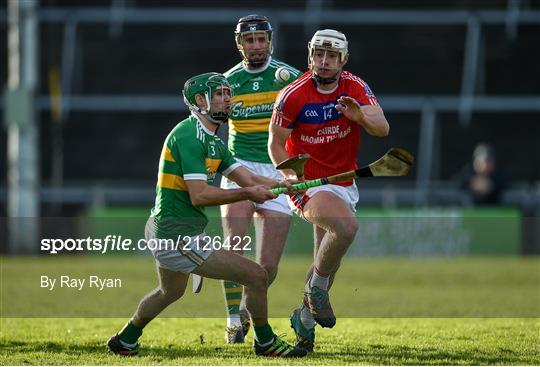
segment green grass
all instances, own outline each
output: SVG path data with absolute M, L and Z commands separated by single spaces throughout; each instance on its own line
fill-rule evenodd
M 447 365 L 536 365 L 540 364 L 539 339 L 540 325 L 537 319 L 340 319 L 333 330 L 318 330 L 316 352 L 302 360 L 282 360 L 258 358 L 253 355 L 251 348 L 251 332 L 246 345 L 225 345 L 223 341 L 223 319 L 157 319 L 148 327 L 142 339 L 142 349 L 139 356 L 130 358 L 114 356 L 106 353 L 104 345 L 106 339 L 122 325 L 125 320 L 117 319 L 78 319 L 2 319 L 0 346 L 0 364 L 5 365 L 262 365 L 279 365 L 284 363 L 294 365 L 416 365 L 432 364 Z M 287 332 L 287 340 L 293 339 L 286 319 L 273 319 L 273 324 L 276 332 Z
M 540 258 L 481 258 L 464 258 L 366 259 L 347 258 L 343 264 L 331 293 L 333 306 L 338 316 L 338 325 L 333 329 L 318 329 L 316 352 L 306 359 L 290 361 L 286 364 L 315 365 L 419 365 L 429 364 L 458 365 L 540 365 Z M 224 344 L 223 298 L 218 281 L 206 280 L 202 294 L 194 295 L 188 291 L 181 301 L 169 307 L 162 318 L 154 320 L 145 330 L 141 355 L 133 358 L 121 358 L 106 353 L 104 345 L 107 339 L 121 328 L 142 296 L 156 285 L 152 258 L 139 256 L 88 256 L 0 257 L 0 365 L 240 365 L 283 364 L 283 360 L 256 358 L 251 351 L 252 335 L 250 331 L 247 344 L 230 346 Z M 276 333 L 286 333 L 286 340 L 293 341 L 294 336 L 289 327 L 287 315 L 300 303 L 303 275 L 309 262 L 307 258 L 285 257 L 282 262 L 277 280 L 270 289 L 269 298 L 272 325 Z M 84 277 L 93 274 L 122 278 L 123 288 L 100 291 L 91 288 L 80 291 L 69 289 L 50 291 L 39 288 L 39 277 L 43 274 L 54 276 L 65 274 Z

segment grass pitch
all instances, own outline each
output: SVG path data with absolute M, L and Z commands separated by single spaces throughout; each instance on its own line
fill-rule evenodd
M 248 342 L 243 345 L 225 345 L 223 337 L 223 319 L 175 319 L 161 318 L 154 321 L 144 332 L 140 356 L 133 357 L 118 357 L 106 353 L 104 344 L 108 337 L 126 321 L 119 319 L 3 319 L 0 346 L 0 360 L 2 365 L 282 365 L 455 365 L 536 365 L 540 364 L 539 339 L 540 325 L 538 319 L 341 319 L 333 330 L 318 330 L 316 351 L 305 359 L 295 360 L 268 359 L 254 356 L 252 352 L 252 331 L 248 335 Z M 272 319 L 275 331 L 288 333 L 286 338 L 291 342 L 293 337 L 286 319 Z
M 346 259 L 330 296 L 339 319 L 335 329 L 317 329 L 316 350 L 307 359 L 295 360 L 267 359 L 254 356 L 252 351 L 253 333 L 249 332 L 247 344 L 242 345 L 225 345 L 224 337 L 223 299 L 218 281 L 206 281 L 202 294 L 194 295 L 188 291 L 184 299 L 168 308 L 164 318 L 155 319 L 144 331 L 140 356 L 130 358 L 106 354 L 105 341 L 121 328 L 135 307 L 138 299 L 156 285 L 152 261 L 144 257 L 89 257 L 85 256 L 0 258 L 1 279 L 0 361 L 2 365 L 350 365 L 540 365 L 540 262 L 538 258 L 387 259 Z M 304 274 L 309 258 L 283 258 L 277 281 L 269 290 L 271 322 L 276 334 L 286 333 L 285 339 L 292 342 L 294 337 L 286 315 L 299 304 Z M 66 290 L 55 292 L 39 289 L 39 274 L 116 274 L 124 279 L 125 287 L 101 292 Z

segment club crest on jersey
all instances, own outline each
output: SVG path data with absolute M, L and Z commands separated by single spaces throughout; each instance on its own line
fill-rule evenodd
M 370 97 L 374 97 L 374 94 L 368 85 L 366 84 L 364 87 L 365 92 L 366 96 Z
M 213 183 L 214 180 L 216 176 L 216 172 L 213 172 L 210 167 L 207 167 L 207 182 L 212 183 Z

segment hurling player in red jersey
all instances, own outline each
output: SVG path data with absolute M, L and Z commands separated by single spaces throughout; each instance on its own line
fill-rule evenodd
M 270 127 L 269 154 L 274 164 L 301 153 L 307 153 L 312 156 L 306 165 L 304 176 L 297 179 L 313 179 L 327 176 L 358 168 L 356 161 L 362 129 L 372 136 L 388 136 L 389 126 L 383 112 L 370 88 L 362 79 L 343 69 L 349 58 L 347 39 L 343 33 L 327 29 L 317 31 L 308 45 L 309 53 L 309 71 L 281 91 L 276 100 Z M 333 185 L 320 186 L 289 197 L 289 203 L 295 212 L 314 224 L 315 248 L 315 259 L 308 272 L 305 287 L 305 295 L 301 307 L 295 310 L 291 317 L 291 323 L 297 338 L 297 344 L 309 351 L 313 350 L 316 322 L 323 327 L 334 327 L 336 320 L 329 299 L 328 292 L 342 258 L 353 241 L 358 228 L 354 213 L 359 194 L 353 180 Z M 297 178 L 292 170 L 283 170 L 282 174 L 288 178 Z

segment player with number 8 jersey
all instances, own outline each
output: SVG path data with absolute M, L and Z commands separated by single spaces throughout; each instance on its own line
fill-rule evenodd
M 235 158 L 254 162 L 271 164 L 272 162 L 268 154 L 267 144 L 268 140 L 268 128 L 274 105 L 275 98 L 281 89 L 298 78 L 300 72 L 292 67 L 270 56 L 264 65 L 256 69 L 248 69 L 242 61 L 224 74 L 234 90 L 234 95 L 231 104 L 231 109 L 229 123 L 229 138 L 228 145 Z M 289 72 L 290 78 L 286 80 L 276 78 L 276 71 L 281 68 L 286 68 Z
M 269 124 L 273 109 L 275 98 L 280 90 L 298 78 L 300 71 L 272 57 L 272 27 L 267 18 L 260 15 L 249 15 L 239 19 L 235 31 L 235 41 L 243 60 L 224 73 L 234 91 L 229 118 L 229 129 L 228 146 L 237 161 L 253 172 L 269 178 L 281 178 L 280 174 L 273 165 L 267 150 Z M 271 281 L 275 278 L 279 261 L 285 244 L 292 213 L 287 203 L 285 195 L 281 195 L 274 199 L 258 205 L 247 201 L 230 204 L 221 207 L 224 237 L 245 236 L 253 217 L 257 236 L 258 261 L 268 273 Z M 242 343 L 249 328 L 242 288 L 238 283 L 226 281 L 223 283 L 227 313 L 226 342 L 231 343 Z M 236 184 L 230 180 L 223 178 L 221 188 L 232 189 L 237 188 Z

